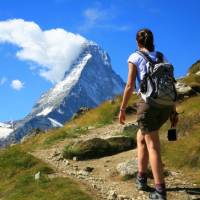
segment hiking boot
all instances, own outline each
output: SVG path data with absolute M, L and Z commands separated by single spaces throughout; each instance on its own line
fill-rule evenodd
M 167 200 L 167 196 L 165 191 L 165 193 L 159 193 L 159 192 L 155 190 L 155 191 L 150 193 L 149 196 L 149 200 Z
M 141 177 L 137 176 L 136 181 L 136 185 L 138 190 L 142 190 L 145 191 L 149 189 L 149 188 L 147 184 L 147 177 Z

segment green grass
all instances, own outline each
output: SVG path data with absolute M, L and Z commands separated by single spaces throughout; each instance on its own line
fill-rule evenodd
M 58 129 L 55 131 L 53 131 L 53 134 L 47 136 L 50 136 L 48 137 L 44 140 L 44 143 L 43 143 L 45 147 L 51 146 L 52 145 L 59 141 L 61 141 L 67 138 L 76 138 L 81 135 L 87 132 L 87 127 L 85 128 L 86 127 L 74 128 L 75 129 L 69 128 L 64 128 L 66 127 Z
M 89 200 L 93 199 L 90 195 L 84 192 L 74 183 L 70 180 L 65 178 L 56 178 L 52 179 L 48 178 L 48 175 L 54 172 L 47 164 L 45 164 L 26 153 L 40 148 L 51 148 L 52 145 L 57 144 L 67 138 L 75 138 L 82 134 L 87 134 L 89 126 L 100 127 L 113 122 L 117 117 L 119 110 L 120 104 L 122 100 L 122 95 L 115 98 L 114 103 L 107 101 L 96 108 L 90 110 L 81 116 L 66 123 L 63 128 L 49 130 L 47 133 L 41 133 L 20 144 L 14 146 L 0 151 L 0 200 L 44 200 L 48 199 L 61 200 Z M 191 177 L 194 182 L 200 184 L 200 113 L 200 96 L 196 96 L 188 99 L 178 105 L 178 112 L 185 112 L 179 116 L 180 120 L 178 126 L 178 130 L 180 137 L 178 141 L 174 142 L 168 142 L 166 139 L 167 130 L 170 126 L 169 122 L 164 125 L 161 130 L 162 142 L 162 153 L 165 163 L 171 168 L 177 170 L 182 169 L 187 177 Z M 123 134 L 130 137 L 135 137 L 135 133 L 131 130 L 127 130 Z M 38 182 L 34 180 L 34 174 L 39 171 L 41 172 L 41 178 Z M 130 100 L 128 105 L 132 105 L 136 102 L 137 98 L 134 94 Z
M 191 66 L 189 70 L 190 75 L 191 74 L 195 74 L 196 72 L 200 71 L 200 60 L 199 60 Z
M 77 126 L 77 125 L 81 127 L 88 126 L 93 126 L 97 127 L 112 123 L 116 118 L 119 112 L 120 105 L 122 101 L 122 96 L 116 96 L 112 104 L 110 101 L 106 101 L 102 103 L 97 107 L 93 109 L 90 110 L 78 118 L 71 120 L 68 122 L 66 124 L 67 128 L 69 126 Z M 131 97 L 127 106 L 135 103 L 137 99 L 137 97 L 134 93 Z
M 107 124 L 111 124 L 115 120 L 117 120 L 118 115 L 121 102 L 122 102 L 122 96 L 116 96 L 111 104 L 111 102 L 110 101 L 106 101 L 102 103 L 97 107 L 88 111 L 80 116 L 74 119 L 69 120 L 62 128 L 52 129 L 46 132 L 47 133 L 42 132 L 40 133 L 28 140 L 23 143 L 23 149 L 27 151 L 31 151 L 35 149 L 42 148 L 49 148 L 55 144 L 56 144 L 68 138 L 75 138 L 82 134 L 87 134 L 88 130 L 89 127 L 93 127 L 96 128 L 104 126 Z M 134 93 L 131 97 L 127 106 L 132 105 L 137 101 L 137 97 Z
M 120 135 L 118 134 L 125 136 L 130 137 L 136 140 L 137 130 L 138 132 L 138 128 L 136 125 L 135 127 L 131 127 L 126 129 L 125 131 L 124 129 L 122 133 L 116 133 L 116 135 Z
M 185 77 L 179 80 L 182 82 L 190 86 L 200 85 L 200 75 L 193 74 L 189 74 L 191 75 Z
M 75 138 L 82 134 L 86 134 L 89 126 L 95 127 L 100 127 L 113 122 L 116 118 L 118 114 L 121 101 L 122 101 L 122 96 L 117 96 L 113 102 L 106 101 L 96 108 L 90 110 L 81 116 L 68 122 L 61 128 L 49 130 L 48 132 L 41 132 L 35 136 L 31 137 L 22 143 L 5 149 L 0 151 L 0 199 L 3 200 L 43 200 L 49 199 L 60 200 L 93 200 L 90 196 L 81 190 L 80 191 L 79 186 L 70 180 L 65 178 L 56 178 L 52 179 L 48 178 L 48 174 L 53 173 L 53 170 L 47 165 L 28 154 L 25 152 L 30 152 L 38 149 L 49 148 L 53 145 L 67 138 Z M 34 181 L 34 175 L 36 172 L 40 171 L 42 175 L 39 181 Z M 136 97 L 134 94 L 129 102 L 129 106 L 136 101 Z
M 170 164 L 171 165 L 177 168 L 185 168 L 183 167 L 190 168 L 196 168 L 198 169 L 200 165 L 200 145 L 199 147 L 200 141 L 199 126 L 197 127 L 192 129 L 193 132 L 188 135 L 181 138 L 179 138 L 179 140 L 175 142 L 166 142 L 162 144 L 162 148 L 164 157 Z
M 17 146 L 9 148 L 0 151 L 0 200 L 45 200 L 49 199 L 60 200 L 92 200 L 92 198 L 77 187 L 77 185 L 70 180 L 66 178 L 54 178 L 52 179 L 48 178 L 48 174 L 50 174 L 54 172 L 50 167 L 40 161 L 36 159 L 32 156 L 24 152 Z M 41 172 L 41 178 L 36 181 L 33 176 L 39 171 Z
M 165 163 L 176 170 L 178 169 L 182 169 L 187 177 L 194 177 L 193 181 L 200 184 L 200 113 L 200 96 L 196 96 L 198 97 L 193 97 L 188 99 L 182 103 L 178 107 L 178 112 L 184 111 L 184 113 L 179 116 L 179 122 L 177 128 L 178 136 L 179 136 L 178 140 L 174 142 L 170 142 L 166 140 L 162 140 L 162 153 Z M 162 136 L 167 135 L 167 130 L 170 126 L 169 121 L 162 129 Z

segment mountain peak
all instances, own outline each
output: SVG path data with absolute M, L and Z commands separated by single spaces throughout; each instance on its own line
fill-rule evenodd
M 15 126 L 15 130 L 7 139 L 11 138 L 13 143 L 13 140 L 18 141 L 31 131 L 32 129 L 39 128 L 43 130 L 47 130 L 53 127 L 60 127 L 71 118 L 73 114 L 79 110 L 81 106 L 82 107 L 94 108 L 104 101 L 112 98 L 118 95 L 122 94 L 125 84 L 121 78 L 112 69 L 110 58 L 107 52 L 102 49 L 99 45 L 92 41 L 87 41 L 83 43 L 82 50 L 78 57 L 72 64 L 68 71 L 65 72 L 64 78 L 48 91 L 44 93 L 33 107 L 31 113 L 27 115 L 24 119 L 18 121 Z M 9 144 L 9 141 L 5 142 Z M 0 143 L 1 146 L 1 140 Z

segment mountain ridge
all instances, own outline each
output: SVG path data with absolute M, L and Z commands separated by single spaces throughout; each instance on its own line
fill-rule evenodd
M 8 144 L 17 142 L 33 129 L 38 128 L 45 131 L 51 128 L 60 127 L 73 116 L 74 113 L 78 111 L 82 107 L 86 107 L 93 108 L 102 102 L 122 93 L 124 88 L 125 84 L 121 77 L 113 71 L 108 53 L 95 43 L 91 41 L 89 41 L 83 45 L 83 49 L 78 58 L 74 62 L 71 67 L 70 70 L 66 71 L 63 79 L 48 91 L 42 94 L 38 101 L 34 105 L 31 112 L 21 120 L 18 120 L 14 125 L 15 130 L 4 140 L 0 140 L 0 146 L 4 146 Z

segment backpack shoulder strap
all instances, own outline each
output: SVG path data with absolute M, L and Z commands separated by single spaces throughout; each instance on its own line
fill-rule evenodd
M 148 54 L 143 51 L 141 51 L 137 50 L 136 53 L 137 53 L 141 56 L 148 62 L 149 62 L 154 65 L 155 63 L 150 57 Z
M 162 53 L 158 51 L 156 52 L 157 62 L 158 63 L 160 63 L 164 61 L 164 58 L 163 53 Z

